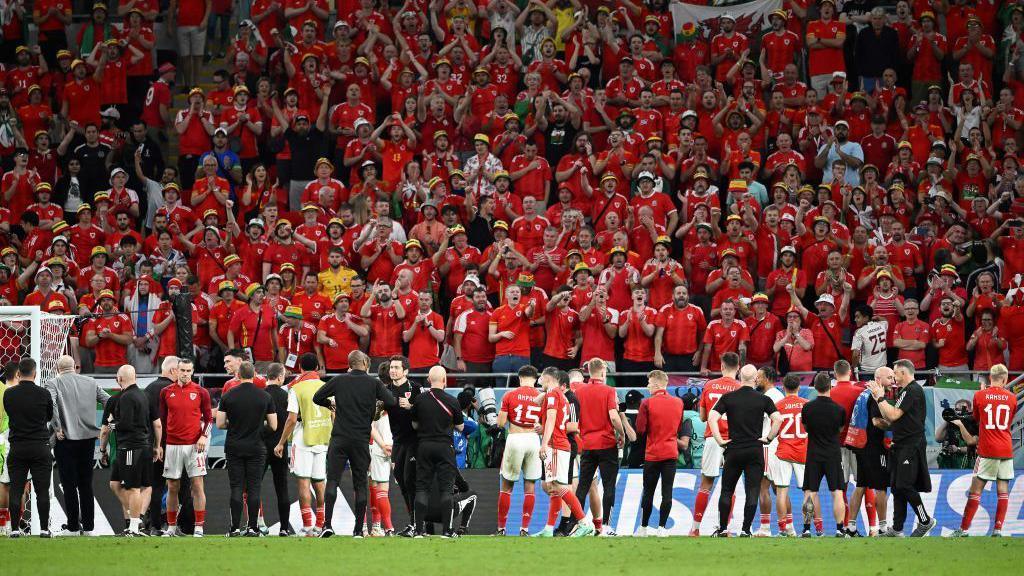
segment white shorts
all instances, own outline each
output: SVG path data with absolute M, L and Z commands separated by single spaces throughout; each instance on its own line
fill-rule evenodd
M 776 455 L 777 451 L 777 441 L 776 441 L 764 447 L 764 458 L 765 462 L 764 471 L 765 476 L 769 481 L 773 481 L 771 474 L 773 467 L 778 460 Z
M 701 472 L 703 476 L 714 478 L 719 476 L 724 462 L 724 450 L 718 443 L 713 436 L 705 438 L 701 467 Z
M 176 31 L 178 46 L 178 56 L 201 56 L 205 53 L 206 29 L 198 26 L 186 26 L 184 27 L 178 27 Z
M 984 481 L 1013 480 L 1015 476 L 1014 472 L 1013 459 L 1005 459 L 987 458 L 978 456 L 976 460 L 974 471 L 974 475 Z
M 293 475 L 300 478 L 306 478 L 316 481 L 322 481 L 326 479 L 326 470 L 327 454 L 325 446 L 320 446 L 313 448 L 301 446 L 297 446 L 293 443 L 291 447 L 290 462 L 290 469 Z
M 391 474 L 391 462 L 390 458 L 382 454 L 378 454 L 371 448 L 371 455 L 369 471 L 369 477 L 371 481 L 381 483 L 389 483 Z
M 841 449 L 841 460 L 843 475 L 842 481 L 845 483 L 851 482 L 851 478 L 855 481 L 857 474 L 857 461 L 855 452 L 850 448 L 843 446 Z
M 510 482 L 518 481 L 521 475 L 528 481 L 535 481 L 541 479 L 542 473 L 542 464 L 539 457 L 540 440 L 539 436 L 533 433 L 515 433 L 508 436 L 505 447 L 500 470 L 501 477 Z
M 9 452 L 9 444 L 5 442 L 0 442 L 0 483 L 5 484 L 9 484 L 10 482 L 7 463 L 8 463 L 7 457 Z
M 562 485 L 570 485 L 576 476 L 576 472 L 570 464 L 571 456 L 570 451 L 558 450 L 553 450 L 548 453 L 548 457 L 544 467 L 546 481 L 553 482 Z
M 164 457 L 164 464 L 163 477 L 169 479 L 179 479 L 184 471 L 189 478 L 205 476 L 207 472 L 206 452 L 197 453 L 195 445 L 167 445 Z
M 778 487 L 790 487 L 792 477 L 795 472 L 797 481 L 796 486 L 801 488 L 803 484 L 805 464 L 774 458 L 770 466 L 769 475 L 772 482 Z

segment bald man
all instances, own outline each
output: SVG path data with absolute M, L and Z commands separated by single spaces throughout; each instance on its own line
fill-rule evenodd
M 736 390 L 723 395 L 714 406 L 709 414 L 708 422 L 715 440 L 725 449 L 725 455 L 719 504 L 719 528 L 713 533 L 714 538 L 728 536 L 727 522 L 731 509 L 733 495 L 740 476 L 744 475 L 746 497 L 741 536 L 751 537 L 751 527 L 758 505 L 758 498 L 752 496 L 759 493 L 765 464 L 763 447 L 770 443 L 778 434 L 782 419 L 770 397 L 756 391 L 757 367 L 747 363 L 739 372 L 741 386 Z M 720 422 L 724 417 L 728 420 L 729 439 L 725 439 L 721 434 Z M 764 416 L 770 418 L 771 424 L 767 434 L 763 435 Z
M 57 359 L 57 376 L 49 382 L 43 384 L 52 397 L 54 417 L 50 424 L 58 439 L 53 449 L 64 499 L 64 506 L 67 516 L 67 526 L 58 535 L 74 535 L 91 533 L 94 526 L 94 497 L 92 485 L 94 448 L 100 432 L 96 417 L 97 404 L 104 405 L 109 396 L 94 379 L 75 372 L 75 361 L 71 356 L 63 355 Z
M 885 442 L 885 435 L 889 425 L 882 417 L 875 399 L 869 395 L 867 402 L 868 417 L 865 446 L 857 452 L 856 488 L 850 500 L 850 511 L 847 532 L 852 534 L 856 529 L 856 518 L 863 498 L 866 506 L 874 506 L 877 518 L 878 527 L 869 527 L 869 535 L 874 536 L 887 530 L 887 491 L 891 474 L 888 466 L 889 450 Z M 874 371 L 874 381 L 883 387 L 888 396 L 895 382 L 895 374 L 892 368 L 882 366 Z
M 151 415 L 147 395 L 137 386 L 135 368 L 128 364 L 118 369 L 116 378 L 121 391 L 113 411 L 117 444 L 117 453 L 111 477 L 112 487 L 127 514 L 128 524 L 122 535 L 126 537 L 141 537 L 140 524 L 145 502 L 143 492 L 152 486 L 152 461 L 162 459 L 162 449 L 160 445 L 161 425 L 158 417 Z
M 422 393 L 414 400 L 412 410 L 413 421 L 418 430 L 418 438 L 415 505 L 416 511 L 416 538 L 422 538 L 426 533 L 425 519 L 428 511 L 431 485 L 436 478 L 441 499 L 440 510 L 452 509 L 452 499 L 457 471 L 453 441 L 453 430 L 463 430 L 463 415 L 457 399 L 444 391 L 447 381 L 446 369 L 435 365 L 428 373 L 429 390 Z M 447 538 L 458 537 L 452 528 L 450 515 L 444 519 L 442 536 Z

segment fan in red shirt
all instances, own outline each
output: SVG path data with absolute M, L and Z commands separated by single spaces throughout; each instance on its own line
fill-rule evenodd
M 285 320 L 277 332 L 277 360 L 283 364 L 294 373 L 301 372 L 298 359 L 305 354 L 314 352 L 314 348 L 317 336 L 317 330 L 316 325 L 303 319 L 303 310 L 298 305 L 287 306 L 283 314 Z
M 693 507 L 694 515 L 689 535 L 694 537 L 699 536 L 700 527 L 715 480 L 720 474 L 724 459 L 724 447 L 718 444 L 713 435 L 709 425 L 705 430 L 705 441 L 701 469 L 701 482 Z M 722 377 L 707 381 L 703 386 L 699 403 L 699 417 L 705 422 L 720 397 L 738 389 L 741 385 L 736 376 L 739 370 L 740 356 L 734 352 L 727 352 L 721 355 Z M 719 429 L 723 439 L 728 439 L 728 421 L 724 418 L 719 421 Z
M 402 324 L 407 314 L 406 310 L 392 296 L 392 292 L 389 286 L 374 282 L 371 296 L 362 306 L 360 313 L 363 318 L 370 326 L 370 337 L 369 354 L 376 362 L 380 359 L 402 354 Z
M 958 299 L 952 294 L 946 293 L 940 300 L 941 317 L 933 321 L 930 328 L 933 344 L 938 350 L 938 364 L 942 369 L 966 370 L 968 359 L 965 340 L 965 326 Z
M 557 289 L 546 306 L 547 310 L 545 326 L 546 334 L 542 363 L 546 366 L 552 366 L 566 370 L 577 368 L 579 364 L 579 352 L 582 345 L 580 328 L 581 324 L 578 312 L 571 306 L 573 293 L 572 287 L 563 285 Z
M 673 290 L 672 302 L 661 307 L 658 312 L 654 344 L 654 360 L 655 366 L 671 371 L 696 371 L 702 363 L 700 359 L 703 347 L 703 337 L 707 326 L 704 314 L 701 308 L 689 302 L 689 289 L 681 284 Z
M 494 344 L 490 342 L 488 338 L 491 313 L 487 299 L 487 290 L 483 287 L 478 285 L 472 289 L 471 296 L 472 308 L 465 310 L 454 319 L 453 326 L 453 344 L 456 353 L 458 369 L 474 373 L 490 372 L 495 352 Z
M 682 431 L 683 417 L 683 404 L 681 398 L 667 394 L 668 376 L 664 372 L 657 370 L 651 372 L 648 378 L 648 386 L 651 396 L 643 400 L 639 408 L 636 423 L 636 431 L 638 435 L 646 435 L 646 444 L 643 467 L 644 471 L 643 493 L 641 499 L 642 519 L 638 536 L 645 536 L 653 508 L 654 491 L 660 479 L 661 485 L 661 502 L 659 510 L 659 535 L 665 535 L 666 525 L 670 515 L 673 501 L 672 494 L 677 460 L 679 453 L 677 439 Z
M 320 318 L 317 335 L 317 349 L 320 359 L 320 364 L 329 372 L 340 372 L 348 369 L 348 353 L 352 350 L 360 348 L 360 340 L 365 339 L 369 334 L 369 329 L 365 324 L 360 316 L 351 312 L 351 295 L 344 291 L 334 298 L 334 313 Z
M 995 481 L 998 496 L 992 536 L 1000 536 L 1009 503 L 1009 483 L 1013 475 L 1013 445 L 1011 435 L 1011 425 L 1017 410 L 1016 394 L 1006 389 L 1008 374 L 1006 365 L 998 364 L 989 369 L 989 385 L 973 395 L 973 419 L 977 424 L 978 432 L 977 436 L 969 434 L 960 420 L 956 422 L 968 444 L 976 444 L 978 456 L 960 529 L 953 536 L 966 536 L 980 503 L 981 493 L 988 482 Z
M 529 363 L 531 354 L 529 320 L 533 316 L 534 310 L 533 302 L 522 302 L 522 289 L 516 283 L 505 288 L 505 303 L 493 311 L 489 324 L 488 341 L 495 344 L 495 358 L 493 364 L 493 371 L 498 373 L 515 372 L 521 367 Z
M 628 309 L 621 311 L 617 330 L 619 337 L 624 339 L 624 351 L 621 365 L 616 367 L 623 372 L 648 372 L 654 368 L 654 338 L 656 330 L 656 320 L 658 313 L 656 309 L 646 305 L 647 294 L 643 288 L 637 287 L 632 290 L 632 306 Z M 640 385 L 645 381 L 643 377 L 629 379 L 636 385 Z
M 830 294 L 823 294 L 814 302 L 818 313 L 813 313 L 807 310 L 796 295 L 792 285 L 786 286 L 790 294 L 792 306 L 799 312 L 804 322 L 804 326 L 811 329 L 815 345 L 813 349 L 812 362 L 815 370 L 829 370 L 837 360 L 846 356 L 841 340 L 843 326 L 846 321 L 852 286 L 844 282 L 844 296 L 837 310 L 834 297 Z
M 127 315 L 119 313 L 116 308 L 114 293 L 110 290 L 102 290 L 99 296 L 100 312 L 90 325 L 85 335 L 85 345 L 95 349 L 95 369 L 97 373 L 110 374 L 116 373 L 119 368 L 127 363 L 127 348 L 132 342 L 132 324 Z
M 433 300 L 432 293 L 425 291 L 419 291 L 417 302 L 418 306 L 415 312 L 410 311 L 405 317 L 402 338 L 409 345 L 409 361 L 411 369 L 426 369 L 438 364 L 440 360 L 440 351 L 439 347 L 445 338 L 444 319 L 436 312 L 432 311 Z
M 708 324 L 703 340 L 705 351 L 701 359 L 700 373 L 705 376 L 721 369 L 721 356 L 726 353 L 734 352 L 745 356 L 750 336 L 747 325 L 744 321 L 737 319 L 737 304 L 732 300 L 727 300 L 721 303 L 720 313 L 721 318 L 713 320 Z
M 264 304 L 266 293 L 265 287 L 254 283 L 245 288 L 245 294 L 248 299 L 248 306 L 241 308 L 233 314 L 229 327 L 227 344 L 229 349 L 240 348 L 250 350 L 250 355 L 254 362 L 272 362 L 276 360 L 277 339 L 275 335 L 278 328 L 276 316 L 273 309 Z

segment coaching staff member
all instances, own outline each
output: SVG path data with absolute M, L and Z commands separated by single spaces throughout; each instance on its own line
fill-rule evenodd
M 67 531 L 75 533 L 81 532 L 92 533 L 94 526 L 94 497 L 92 485 L 94 453 L 99 431 L 95 416 L 97 404 L 104 405 L 110 396 L 97 383 L 93 378 L 75 373 L 75 360 L 70 356 L 65 355 L 58 358 L 56 365 L 58 375 L 44 386 L 50 393 L 55 405 L 53 427 L 57 440 L 54 447 L 54 454 L 61 484 L 67 518 Z
M 419 395 L 412 404 L 412 417 L 417 429 L 419 443 L 416 455 L 416 538 L 422 538 L 425 533 L 425 522 L 429 509 L 432 483 L 436 480 L 440 498 L 440 511 L 451 511 L 453 507 L 454 484 L 457 471 L 453 441 L 453 430 L 461 431 L 463 427 L 463 415 L 457 399 L 444 392 L 447 380 L 446 370 L 440 366 L 433 366 L 427 376 L 430 389 Z M 444 538 L 458 537 L 452 529 L 452 516 L 450 512 L 442 519 Z
M 161 449 L 152 462 L 152 478 L 154 479 L 147 517 L 147 525 L 150 535 L 158 535 L 163 526 L 162 510 L 163 493 L 166 482 L 160 481 L 163 477 L 163 454 L 166 436 L 161 434 L 160 443 Z M 163 389 L 177 381 L 179 358 L 175 356 L 167 356 L 162 362 L 160 376 L 150 383 L 144 390 L 145 395 L 149 403 L 149 413 L 156 422 L 160 422 L 160 396 Z M 191 510 L 191 498 L 189 482 L 181 484 L 178 497 L 182 507 L 182 511 Z M 156 433 L 154 428 L 151 432 Z
M 623 447 L 625 436 L 618 410 L 618 400 L 614 389 L 606 384 L 607 363 L 599 358 L 594 358 L 586 362 L 590 377 L 589 383 L 580 385 L 575 391 L 580 405 L 579 429 L 582 440 L 579 480 L 575 494 L 580 503 L 584 503 L 595 477 L 596 472 L 600 471 L 603 490 L 602 502 L 603 510 L 602 518 L 610 522 L 612 509 L 615 502 L 615 490 L 619 467 L 618 449 Z M 606 534 L 615 535 L 609 526 Z
M 49 523 L 50 498 L 49 493 L 52 470 L 52 461 L 49 444 L 50 434 L 49 424 L 53 417 L 53 404 L 49 391 L 35 384 L 37 364 L 30 358 L 24 358 L 19 362 L 16 377 L 18 384 L 7 388 L 3 397 L 4 410 L 8 416 L 9 448 L 7 467 L 9 474 L 11 527 L 20 527 L 24 489 L 30 472 L 35 493 L 40 527 L 40 538 L 50 538 Z M 21 535 L 15 528 L 9 537 L 15 538 Z
M 741 387 L 722 396 L 711 410 L 708 422 L 715 440 L 724 448 L 725 463 L 723 467 L 719 505 L 719 528 L 713 533 L 714 538 L 728 536 L 728 518 L 731 511 L 733 495 L 741 473 L 745 481 L 745 493 L 751 496 L 745 500 L 741 537 L 751 537 L 750 528 L 760 500 L 753 495 L 759 494 L 765 466 L 763 447 L 770 443 L 778 435 L 781 419 L 772 400 L 755 389 L 757 373 L 757 368 L 747 363 L 739 372 Z M 718 423 L 723 417 L 728 420 L 729 440 L 723 439 Z M 766 437 L 762 436 L 764 419 L 766 415 L 771 419 L 771 427 Z
M 682 430 L 683 403 L 681 399 L 667 393 L 668 375 L 660 370 L 654 370 L 648 374 L 648 386 L 651 396 L 641 402 L 637 419 L 637 434 L 647 435 L 643 468 L 643 489 L 641 501 L 642 515 L 641 527 L 638 531 L 640 536 L 646 536 L 649 522 L 653 509 L 654 493 L 660 479 L 661 487 L 661 502 L 659 512 L 658 536 L 667 536 L 666 527 L 671 511 L 673 501 L 672 494 L 679 450 L 677 439 Z
M 111 482 L 119 482 L 127 501 L 129 518 L 128 526 L 122 534 L 125 538 L 141 536 L 140 527 L 144 501 L 143 490 L 153 485 L 153 462 L 162 460 L 161 436 L 162 430 L 159 415 L 151 414 L 149 400 L 144 391 L 137 386 L 135 367 L 125 364 L 117 370 L 116 380 L 121 390 L 113 409 L 117 438 L 117 454 L 115 466 L 111 474 Z
M 893 404 L 885 398 L 885 388 L 877 381 L 869 384 L 869 388 L 883 419 L 889 423 L 893 434 L 891 453 L 891 476 L 890 483 L 894 501 L 893 526 L 881 536 L 896 537 L 902 532 L 906 518 L 908 504 L 913 508 L 919 523 L 912 532 L 911 537 L 924 537 L 937 523 L 935 519 L 930 517 L 921 500 L 920 492 L 931 492 L 931 483 L 927 465 L 925 431 L 926 401 L 922 387 L 914 380 L 914 364 L 908 360 L 899 360 L 894 363 L 895 381 L 899 390 Z
M 408 380 L 409 368 L 408 358 L 396 354 L 387 361 L 388 389 L 398 401 L 398 408 L 388 412 L 389 421 L 393 437 L 392 460 L 394 464 L 394 475 L 402 494 L 410 521 L 406 528 L 400 532 L 399 536 L 412 537 L 415 531 L 415 517 L 416 467 L 415 457 L 418 446 L 417 433 L 412 420 L 412 404 L 422 391 L 420 384 Z
M 370 462 L 369 446 L 373 419 L 378 401 L 382 402 L 385 410 L 390 410 L 398 405 L 394 397 L 377 377 L 367 374 L 370 363 L 369 356 L 358 350 L 354 350 L 348 355 L 349 367 L 348 373 L 335 376 L 315 393 L 312 401 L 318 405 L 335 409 L 335 417 L 327 455 L 327 478 L 325 498 L 325 515 L 324 526 L 320 536 L 326 538 L 334 535 L 331 522 L 341 476 L 347 464 L 351 465 L 354 488 L 354 501 L 355 524 L 353 534 L 356 538 L 362 538 L 368 495 L 367 479 Z
M 276 430 L 278 422 L 276 408 L 269 394 L 254 385 L 255 369 L 251 362 L 246 361 L 239 364 L 238 375 L 240 383 L 223 396 L 216 415 L 216 424 L 219 429 L 226 429 L 225 450 L 230 487 L 231 536 L 239 536 L 244 491 L 248 509 L 248 528 L 244 536 L 253 537 L 259 536 L 258 521 L 262 480 L 266 463 L 266 448 L 263 437 L 265 432 L 264 422 L 270 431 Z
M 808 437 L 803 490 L 815 496 L 819 490 L 823 477 L 833 496 L 833 511 L 836 522 L 836 537 L 847 537 L 843 524 L 845 513 L 845 482 L 843 477 L 842 458 L 839 435 L 846 421 L 845 410 L 830 398 L 831 387 L 831 377 L 826 372 L 818 372 L 812 382 L 818 397 L 804 405 L 801 412 L 801 418 Z
M 885 436 L 888 425 L 882 417 L 876 401 L 870 394 L 867 400 L 868 416 L 866 431 L 866 439 L 864 447 L 856 451 L 857 472 L 856 477 L 856 488 L 850 500 L 849 510 L 857 512 L 863 499 L 871 498 L 876 510 L 880 530 L 885 532 L 887 520 L 887 491 L 890 479 L 889 464 L 889 449 L 886 445 Z M 883 366 L 874 371 L 874 380 L 880 384 L 886 392 L 891 389 L 895 380 L 894 371 L 890 368 Z M 856 536 L 856 514 L 850 514 L 846 532 L 852 536 Z

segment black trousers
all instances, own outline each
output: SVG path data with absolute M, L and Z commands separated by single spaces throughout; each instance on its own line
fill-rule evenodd
M 617 372 L 634 372 L 644 374 L 639 376 L 629 376 L 622 378 L 621 385 L 636 387 L 645 387 L 647 384 L 647 378 L 646 374 L 655 368 L 653 361 L 649 362 L 643 362 L 631 360 L 623 358 L 617 365 Z
M 230 487 L 230 503 L 231 525 L 232 530 L 240 529 L 243 506 L 243 493 L 245 500 L 248 511 L 248 529 L 257 530 L 262 482 L 266 461 L 266 454 L 248 455 L 237 455 L 227 454 L 227 469 Z
M 445 532 L 452 531 L 452 520 L 454 485 L 457 470 L 454 448 L 450 441 L 421 441 L 418 446 L 416 457 L 416 493 L 415 502 L 417 531 L 424 532 L 425 520 L 428 516 L 430 506 L 431 486 L 436 481 L 439 494 L 439 509 L 449 513 L 440 519 Z
M 10 481 L 10 494 L 9 507 L 12 527 L 17 528 L 21 521 L 22 500 L 29 473 L 32 473 L 32 483 L 36 498 L 36 507 L 41 530 L 49 530 L 50 488 L 53 463 L 48 445 L 44 443 L 12 443 L 8 456 L 8 469 Z
M 290 501 L 287 482 L 288 476 L 288 466 L 287 449 L 284 453 L 284 457 L 279 458 L 273 455 L 273 446 L 268 446 L 266 465 L 263 472 L 264 476 L 268 467 L 272 474 L 273 485 L 276 497 L 278 516 L 281 531 L 290 530 Z
M 162 512 L 163 494 L 166 487 L 166 481 L 163 477 L 163 460 L 152 462 L 152 472 L 151 476 L 153 485 L 150 503 L 146 521 L 147 525 L 150 530 L 158 530 L 162 529 L 163 521 Z
M 749 533 L 759 502 L 759 493 L 764 471 L 764 450 L 760 444 L 754 446 L 727 450 L 725 454 L 725 460 L 722 473 L 721 488 L 719 503 L 719 529 L 727 530 L 728 518 L 731 510 L 733 495 L 741 473 L 744 477 L 745 499 L 743 522 L 743 530 Z
M 600 470 L 604 494 L 602 495 L 603 512 L 602 518 L 606 521 L 610 520 L 611 512 L 615 502 L 615 490 L 619 466 L 618 451 L 616 447 L 597 450 L 584 450 L 580 457 L 580 476 L 576 494 L 581 503 L 585 501 L 596 472 Z
M 642 515 L 642 521 L 641 526 L 648 526 L 653 507 L 654 493 L 660 479 L 661 487 L 661 502 L 659 508 L 659 527 L 664 527 L 667 523 L 672 507 L 672 497 L 673 487 L 676 470 L 676 459 L 669 459 L 660 461 L 645 461 L 643 465 L 643 489 L 641 501 Z
M 665 362 L 664 369 L 670 372 L 695 372 L 699 371 L 699 367 L 693 363 L 693 353 L 689 354 L 677 355 L 664 354 L 664 358 Z
M 365 440 L 332 438 L 328 447 L 327 460 L 327 479 L 325 491 L 325 528 L 330 527 L 334 506 L 337 499 L 341 476 L 347 464 L 351 467 L 353 483 L 355 524 L 353 534 L 362 535 L 368 498 L 368 472 L 370 461 L 369 444 Z
M 89 439 L 57 441 L 53 452 L 63 493 L 64 505 L 67 518 L 67 529 L 74 531 L 92 531 L 94 527 L 94 494 L 92 485 L 93 475 L 93 458 L 96 438 Z
M 394 475 L 402 494 L 410 520 L 411 524 L 415 525 L 416 466 L 416 454 L 419 443 L 415 441 L 394 442 L 393 447 L 392 460 L 394 464 Z

